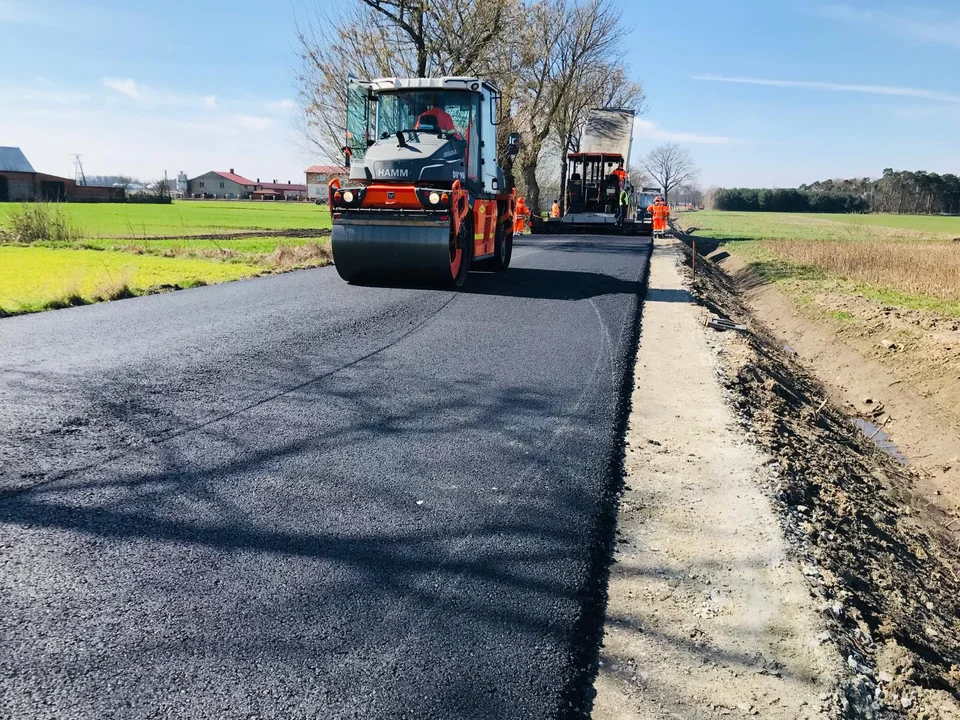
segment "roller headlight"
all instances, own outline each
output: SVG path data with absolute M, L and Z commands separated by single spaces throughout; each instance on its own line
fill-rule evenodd
M 435 205 L 439 203 L 441 199 L 439 193 L 435 192 L 431 192 L 428 198 L 430 203 Z
M 347 203 L 352 203 L 354 199 L 354 194 L 351 190 L 347 190 L 342 193 L 343 200 Z

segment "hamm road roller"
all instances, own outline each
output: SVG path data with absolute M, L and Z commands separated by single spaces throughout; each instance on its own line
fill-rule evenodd
M 329 185 L 329 206 L 332 216 L 332 250 L 335 267 L 342 278 L 350 283 L 426 283 L 462 287 L 471 267 L 502 271 L 509 267 L 512 252 L 516 193 L 506 182 L 497 160 L 497 131 L 500 94 L 495 86 L 480 78 L 446 77 L 440 78 L 349 80 L 344 158 L 349 169 L 349 181 L 332 180 Z M 510 135 L 504 151 L 512 155 L 519 151 L 519 135 Z

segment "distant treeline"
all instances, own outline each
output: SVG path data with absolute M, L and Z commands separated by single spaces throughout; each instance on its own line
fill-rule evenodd
M 960 214 L 960 178 L 950 173 L 941 175 L 922 171 L 897 171 L 887 168 L 880 179 L 864 178 L 818 182 L 811 185 L 801 186 L 801 191 L 850 193 L 866 200 L 872 212 L 904 214 Z
M 719 189 L 714 194 L 713 207 L 720 210 L 782 212 L 856 213 L 870 212 L 904 214 L 960 214 L 960 178 L 952 174 L 939 175 L 935 173 L 899 171 L 887 168 L 880 179 L 864 178 L 827 180 L 791 189 Z
M 766 189 L 734 188 L 717 190 L 713 199 L 713 208 L 721 210 L 748 212 L 843 213 L 860 213 L 869 212 L 870 208 L 868 201 L 852 193 L 832 191 L 814 191 L 803 189 Z

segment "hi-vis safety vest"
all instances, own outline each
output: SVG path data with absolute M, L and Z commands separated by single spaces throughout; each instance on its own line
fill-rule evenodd
M 628 194 L 626 190 L 622 190 L 620 194 L 620 206 L 624 206 L 628 205 L 629 201 Z

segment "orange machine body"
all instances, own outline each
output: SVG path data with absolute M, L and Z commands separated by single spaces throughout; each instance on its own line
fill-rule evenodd
M 508 194 L 498 194 L 488 199 L 475 197 L 456 181 L 451 189 L 433 189 L 407 184 L 374 183 L 362 185 L 363 193 L 352 209 L 396 211 L 448 211 L 439 217 L 449 217 L 454 237 L 459 233 L 460 224 L 471 209 L 474 217 L 474 235 L 473 260 L 481 260 L 494 256 L 496 229 L 499 222 L 510 228 L 515 227 L 516 222 L 517 197 L 515 191 Z M 338 210 L 343 210 L 340 181 L 335 178 L 328 185 L 330 210 L 335 217 Z M 441 195 L 441 202 L 436 205 L 425 204 L 424 197 L 433 192 Z

